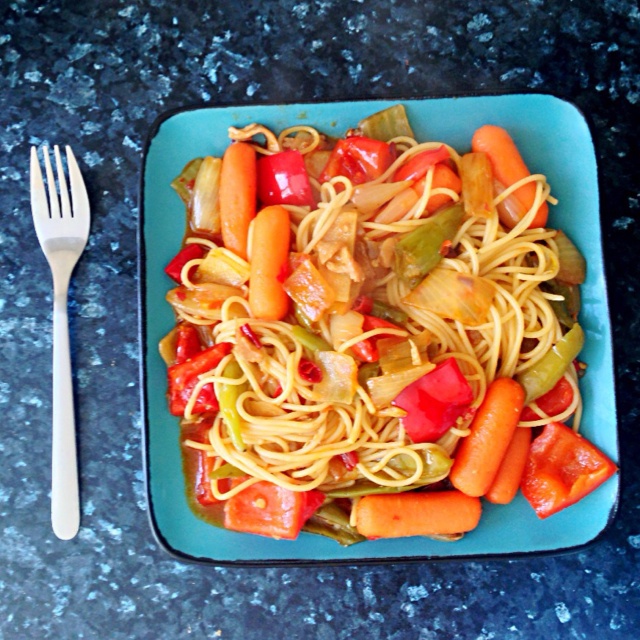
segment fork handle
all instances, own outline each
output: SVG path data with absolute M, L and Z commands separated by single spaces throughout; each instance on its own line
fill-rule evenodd
M 54 290 L 53 321 L 53 358 L 52 479 L 51 520 L 54 533 L 59 539 L 68 540 L 75 536 L 79 528 L 80 516 L 75 421 L 67 307 L 68 283 L 56 283 Z

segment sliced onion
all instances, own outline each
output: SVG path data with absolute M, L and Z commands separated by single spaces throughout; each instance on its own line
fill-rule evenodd
M 403 301 L 408 305 L 431 311 L 444 318 L 457 320 L 468 326 L 478 326 L 487 321 L 489 312 L 496 290 L 493 284 L 484 278 L 436 266 L 426 277 Z
M 413 188 L 406 188 L 395 196 L 374 218 L 375 222 L 383 224 L 388 224 L 402 219 L 412 208 L 418 201 L 420 197 Z
M 460 175 L 462 182 L 462 197 L 464 201 L 465 212 L 470 215 L 487 218 L 494 213 L 493 198 L 494 187 L 492 166 L 487 154 L 481 152 L 464 154 L 461 159 L 460 170 Z
M 221 229 L 218 201 L 218 197 L 220 182 L 220 174 L 222 162 L 221 158 L 206 156 L 203 160 L 199 168 L 195 181 L 189 214 L 190 227 L 197 232 L 207 232 L 213 234 L 219 233 Z
M 211 282 L 238 287 L 248 281 L 250 274 L 250 268 L 247 263 L 236 258 L 231 257 L 224 249 L 219 248 L 215 248 L 209 251 L 197 269 L 194 278 L 195 282 Z
M 283 284 L 284 290 L 295 303 L 303 314 L 312 321 L 318 321 L 322 316 L 334 303 L 336 296 L 335 291 L 307 256 L 302 260 Z
M 315 150 L 312 152 L 306 153 L 304 156 L 305 167 L 309 176 L 314 179 L 318 180 L 328 161 L 331 154 L 331 150 Z
M 242 291 L 234 287 L 212 283 L 203 283 L 191 288 L 187 288 L 183 286 L 177 287 L 167 292 L 166 297 L 167 301 L 178 311 L 197 317 L 209 317 L 213 315 L 211 312 L 219 309 L 227 298 L 234 296 L 242 296 Z
M 320 397 L 320 401 L 351 404 L 357 387 L 357 374 L 358 370 L 356 362 L 351 356 L 333 351 L 322 351 L 317 354 L 318 363 L 323 373 L 322 381 L 314 385 L 314 390 Z
M 354 190 L 351 200 L 360 212 L 366 214 L 371 213 L 384 205 L 410 185 L 411 181 L 398 181 L 400 182 L 382 183 L 366 183 L 358 186 Z
M 174 364 L 176 359 L 176 345 L 177 327 L 175 327 L 159 341 L 158 348 L 161 357 L 167 366 Z
M 170 186 L 175 190 L 183 202 L 188 207 L 190 204 L 196 177 L 202 162 L 203 158 L 195 158 L 187 163 L 183 168 L 180 174 L 172 181 Z
M 381 409 L 390 405 L 392 401 L 403 389 L 436 367 L 433 363 L 426 363 L 419 366 L 401 370 L 397 372 L 369 378 L 366 383 L 369 394 L 374 405 L 377 409 Z
M 364 320 L 364 316 L 358 312 L 350 310 L 343 314 L 332 314 L 329 319 L 329 327 L 333 348 L 337 350 L 344 343 L 354 338 L 363 333 L 362 329 Z
M 429 361 L 427 350 L 431 340 L 431 334 L 426 330 L 417 335 L 413 335 L 406 338 L 392 337 L 379 339 L 376 344 L 379 354 L 379 363 L 383 373 L 387 374 L 394 373 L 420 365 L 425 364 Z
M 563 231 L 558 231 L 555 240 L 558 248 L 558 252 L 560 267 L 557 275 L 557 279 L 565 283 L 573 285 L 584 283 L 586 276 L 586 261 L 578 249 Z

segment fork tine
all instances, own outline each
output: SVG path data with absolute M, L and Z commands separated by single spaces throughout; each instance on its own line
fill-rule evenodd
M 53 219 L 60 218 L 60 210 L 55 181 L 50 160 L 49 147 L 43 147 L 44 160 L 45 166 L 45 172 L 47 177 L 47 181 L 49 200 L 50 217 Z
M 35 220 L 49 217 L 49 211 L 48 207 L 45 187 L 36 147 L 32 145 L 31 150 L 30 169 L 31 206 L 32 210 L 32 215 Z
M 74 216 L 80 216 L 84 217 L 88 220 L 90 212 L 90 208 L 88 196 L 84 181 L 71 147 L 67 145 L 66 147 L 67 163 L 71 187 L 71 195 L 72 199 Z
M 73 215 L 71 209 L 66 179 L 58 145 L 54 145 L 54 152 L 58 176 L 59 193 L 62 215 L 62 217 L 68 217 Z

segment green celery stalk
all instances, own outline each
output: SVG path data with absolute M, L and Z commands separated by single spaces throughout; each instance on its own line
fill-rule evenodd
M 405 107 L 401 104 L 397 104 L 375 113 L 367 117 L 360 121 L 358 127 L 364 136 L 386 142 L 395 137 L 405 136 L 415 138 L 415 136 L 407 117 Z
M 334 539 L 343 546 L 347 546 L 366 540 L 359 532 L 349 524 L 349 518 L 345 512 L 334 503 L 329 503 L 320 507 L 308 521 L 303 525 L 303 530 L 312 533 L 325 536 Z
M 323 338 L 302 327 L 293 325 L 291 329 L 297 341 L 298 341 L 312 352 L 319 351 L 329 351 L 333 349 Z
M 545 355 L 539 362 L 529 369 L 516 376 L 516 380 L 523 386 L 526 394 L 525 404 L 528 404 L 550 391 L 564 374 L 581 350 L 584 343 L 584 332 L 580 325 L 576 322 L 573 326 Z
M 371 315 L 401 325 L 407 321 L 408 317 L 406 313 L 400 309 L 398 309 L 378 300 L 374 300 L 372 308 Z
M 453 240 L 461 224 L 465 214 L 463 204 L 457 203 L 428 218 L 425 223 L 407 234 L 395 245 L 395 257 L 393 269 L 398 276 L 406 280 L 413 289 L 441 260 L 443 256 L 440 252 L 444 242 Z
M 245 446 L 242 434 L 242 427 L 243 423 L 237 409 L 237 402 L 240 395 L 246 391 L 248 387 L 248 383 L 238 384 L 233 384 L 221 383 L 218 389 L 218 401 L 221 413 L 230 435 L 232 441 L 235 447 L 239 451 L 245 451 Z M 244 375 L 240 366 L 234 359 L 228 363 L 223 372 L 224 378 L 239 379 Z

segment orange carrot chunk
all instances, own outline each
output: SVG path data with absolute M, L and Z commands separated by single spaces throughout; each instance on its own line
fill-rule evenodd
M 523 427 L 516 429 L 495 478 L 490 488 L 484 496 L 488 501 L 497 504 L 507 504 L 511 502 L 518 491 L 527 461 L 531 439 L 531 429 Z
M 491 161 L 495 178 L 506 188 L 531 175 L 514 142 L 506 130 L 498 126 L 492 125 L 484 125 L 475 132 L 472 138 L 472 151 L 486 153 Z M 525 212 L 529 211 L 534 204 L 536 189 L 535 183 L 530 182 L 517 189 L 513 194 L 520 202 Z M 540 205 L 534 218 L 530 224 L 530 228 L 545 227 L 548 216 L 548 204 L 543 201 Z
M 470 531 L 477 526 L 481 515 L 481 504 L 479 499 L 468 496 L 456 490 L 433 492 L 411 492 L 395 494 L 380 494 L 368 495 L 360 499 L 356 508 L 356 527 L 359 533 L 368 538 L 393 538 L 411 536 L 427 536 L 456 534 Z
M 247 243 L 249 226 L 256 214 L 257 184 L 257 168 L 256 151 L 251 144 L 243 142 L 234 142 L 225 151 L 222 162 L 219 195 L 219 204 L 222 239 L 225 247 L 244 259 L 247 259 Z
M 289 305 L 289 299 L 283 286 L 287 271 L 290 241 L 290 221 L 289 212 L 279 204 L 263 208 L 257 215 L 253 223 L 251 246 L 249 293 L 249 306 L 254 317 L 269 320 L 280 320 L 286 315 Z
M 454 461 L 449 477 L 454 487 L 468 495 L 477 497 L 485 495 L 493 482 L 516 429 L 524 405 L 525 393 L 521 385 L 511 378 L 498 378 L 489 385 L 486 395 L 475 416 L 470 427 L 470 434 L 461 440 L 455 453 Z

